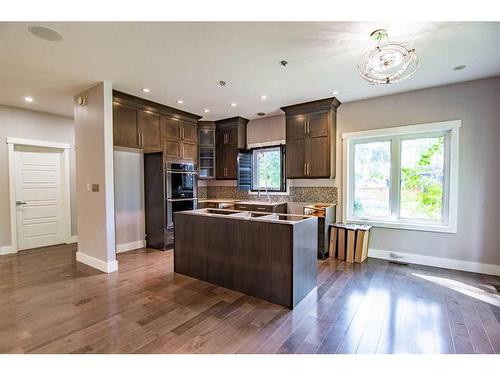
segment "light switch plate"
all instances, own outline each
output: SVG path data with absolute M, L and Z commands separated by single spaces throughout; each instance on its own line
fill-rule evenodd
M 99 184 L 92 184 L 92 192 L 99 192 Z

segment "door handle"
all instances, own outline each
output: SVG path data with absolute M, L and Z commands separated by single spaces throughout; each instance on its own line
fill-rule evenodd
M 28 203 L 21 201 L 16 201 L 16 206 L 26 205 Z

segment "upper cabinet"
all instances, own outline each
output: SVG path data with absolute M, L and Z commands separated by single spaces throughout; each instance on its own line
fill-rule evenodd
M 199 174 L 198 172 L 199 179 L 215 179 L 215 131 L 215 122 L 209 121 L 198 121 L 198 156 Z
M 162 144 L 161 143 L 161 130 L 160 121 L 161 117 L 158 115 L 149 111 L 139 110 L 139 120 L 140 142 L 142 148 L 147 151 L 161 151 Z
M 114 116 L 113 123 L 114 145 L 123 147 L 141 149 L 145 152 L 152 152 L 163 151 L 165 159 L 175 161 L 179 160 L 197 162 L 197 120 L 202 117 L 120 92 L 114 90 L 113 95 Z
M 238 149 L 246 149 L 246 127 L 248 120 L 241 117 L 235 117 L 227 119 L 221 120 L 215 122 L 216 126 L 216 179 L 237 179 L 237 167 Z
M 138 111 L 136 108 L 115 102 L 113 105 L 113 134 L 114 144 L 118 146 L 134 148 L 140 148 L 140 136 L 138 115 Z
M 286 113 L 286 171 L 287 178 L 335 178 L 336 111 L 340 103 L 335 97 L 321 100 L 289 106 L 280 108 Z

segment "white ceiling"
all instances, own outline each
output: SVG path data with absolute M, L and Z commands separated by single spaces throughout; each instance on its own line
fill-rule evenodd
M 343 102 L 492 76 L 500 75 L 500 49 L 498 45 L 500 23 L 409 23 L 403 24 L 363 22 L 298 23 L 294 22 L 196 23 L 94 23 L 42 23 L 58 30 L 64 38 L 62 42 L 49 42 L 35 37 L 28 32 L 28 26 L 38 23 L 1 22 L 0 27 L 0 103 L 59 114 L 73 116 L 72 96 L 100 81 L 110 81 L 115 89 L 204 116 L 209 121 L 238 115 L 251 119 L 261 110 L 268 114 L 281 113 L 278 107 L 331 96 L 332 91 L 340 91 L 337 97 Z M 368 34 L 380 27 L 388 28 L 390 39 L 408 42 L 415 47 L 420 61 L 420 67 L 416 74 L 402 83 L 385 86 L 371 86 L 357 74 L 357 63 L 364 52 L 374 46 Z M 468 65 L 466 69 L 454 72 L 453 67 L 462 64 Z M 35 99 L 33 103 L 24 102 L 23 97 L 29 95 Z M 140 92 L 141 87 L 151 88 L 150 95 Z M 289 62 L 285 69 L 278 63 L 284 59 Z M 223 88 L 218 85 L 219 80 L 227 81 L 227 86 Z M 184 99 L 184 105 L 177 104 L 176 99 Z M 264 93 L 268 98 L 264 102 L 259 97 Z M 236 109 L 229 106 L 230 102 L 237 102 Z M 212 111 L 206 116 L 203 109 L 208 108 Z

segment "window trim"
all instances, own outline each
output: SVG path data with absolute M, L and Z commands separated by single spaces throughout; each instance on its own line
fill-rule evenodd
M 285 167 L 286 163 L 286 150 L 284 150 L 284 145 L 280 143 L 278 144 L 276 143 L 265 146 L 256 147 L 249 150 L 252 152 L 252 179 L 251 188 L 248 194 L 258 194 L 259 190 L 254 188 L 255 175 L 254 171 L 255 161 L 255 151 L 270 149 L 278 149 L 280 153 L 281 161 L 281 169 L 280 173 L 282 181 L 281 182 L 281 187 L 278 189 L 272 189 L 268 188 L 268 193 L 271 195 L 279 195 L 288 194 L 288 186 Z M 260 193 L 265 192 L 265 188 L 260 188 Z
M 379 227 L 449 233 L 457 233 L 459 149 L 459 129 L 461 125 L 461 120 L 446 121 L 363 131 L 342 133 L 343 149 L 343 169 L 342 218 L 343 222 L 368 224 Z M 353 177 L 349 170 L 353 154 L 353 144 L 373 141 L 396 137 L 400 139 L 410 139 L 433 134 L 444 133 L 449 134 L 449 141 L 445 141 L 445 147 L 449 147 L 449 151 L 445 148 L 445 184 L 443 202 L 443 209 L 448 208 L 447 222 L 443 224 L 433 224 L 429 221 L 418 222 L 413 220 L 408 222 L 403 219 L 389 220 L 363 220 L 351 217 L 350 199 L 353 195 Z M 399 187 L 400 179 L 400 171 L 392 167 L 391 180 L 391 189 Z M 399 142 L 391 142 L 391 153 L 395 152 L 396 158 L 400 158 Z M 391 205 L 397 197 L 399 205 L 399 193 L 395 196 L 390 192 Z M 449 165 L 449 174 L 447 170 Z

